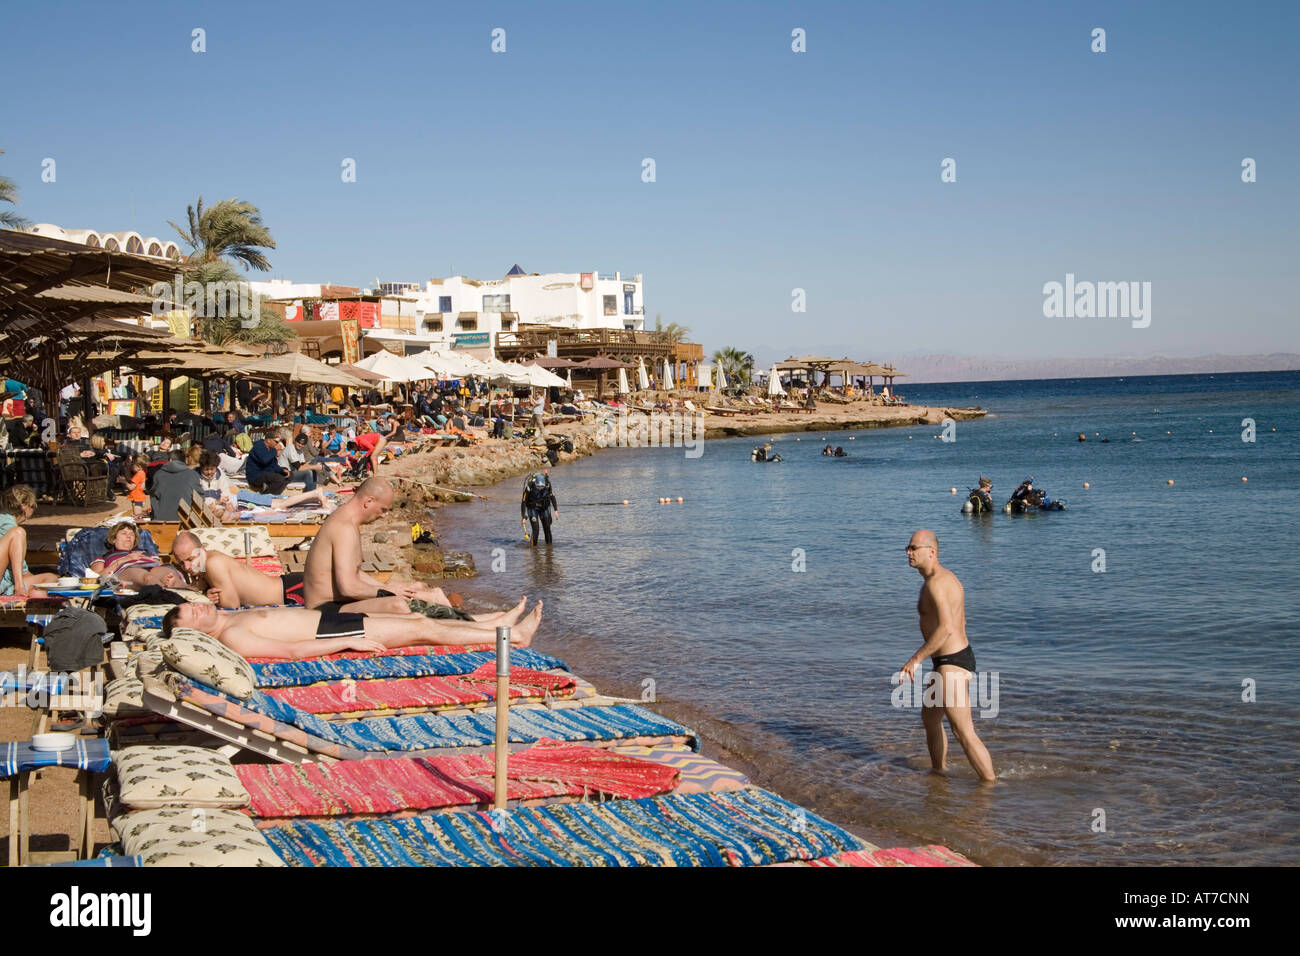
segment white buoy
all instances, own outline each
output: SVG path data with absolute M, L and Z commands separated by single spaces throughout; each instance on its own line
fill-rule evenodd
M 1090 484 L 1088 482 L 1084 482 L 1083 484 L 1083 488 L 1085 489 L 1089 489 L 1090 488 Z
M 950 490 L 951 495 L 952 494 L 956 494 L 957 493 L 957 489 L 953 486 Z

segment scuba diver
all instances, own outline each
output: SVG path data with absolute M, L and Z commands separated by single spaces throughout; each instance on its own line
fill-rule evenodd
M 751 454 L 751 461 L 758 462 L 778 462 L 782 461 L 781 455 L 773 453 L 771 443 L 767 442 L 762 446 L 753 450 Z
M 962 513 L 991 513 L 995 510 L 991 493 L 993 484 L 991 480 L 981 475 L 978 480 L 978 486 L 970 491 L 967 501 L 962 505 Z
M 558 507 L 549 478 L 548 470 L 540 473 L 535 472 L 529 475 L 524 484 L 521 500 L 521 525 L 526 519 L 531 528 L 530 542 L 533 547 L 537 547 L 539 535 L 539 521 L 547 544 L 552 544 L 551 524 L 552 520 L 552 509 L 558 515 Z
M 1034 480 L 1032 476 L 1023 481 L 1016 489 L 1004 508 L 1007 513 L 1021 513 L 1031 510 L 1065 510 L 1063 502 L 1051 500 L 1042 489 L 1035 489 L 1033 484 Z
M 836 457 L 848 457 L 841 446 L 831 446 L 828 444 L 823 446 L 822 454 L 825 456 Z

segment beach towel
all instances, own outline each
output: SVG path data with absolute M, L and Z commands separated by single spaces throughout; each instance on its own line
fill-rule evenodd
M 252 664 L 256 687 L 263 688 L 301 686 L 347 679 L 360 680 L 469 674 L 488 663 L 495 667 L 495 652 L 468 652 L 459 654 L 416 653 L 404 655 L 376 655 Z M 558 669 L 568 670 L 567 665 L 557 658 L 529 649 L 511 649 L 511 665 L 538 671 Z
M 328 721 L 257 691 L 243 702 L 173 673 L 166 680 L 175 696 L 216 715 L 318 753 L 342 759 L 359 759 L 382 752 L 414 754 L 446 748 L 490 749 L 495 741 L 495 716 L 492 712 L 461 715 L 418 714 L 349 721 Z M 698 736 L 681 725 L 633 705 L 620 705 L 546 709 L 510 710 L 507 739 L 512 743 L 534 743 L 547 738 L 565 741 L 624 741 L 628 743 L 677 743 L 699 748 Z
M 632 756 L 654 762 L 676 771 L 679 776 L 673 793 L 702 793 L 741 789 L 751 785 L 749 778 L 743 773 L 697 753 L 689 749 L 662 745 L 644 746 L 632 746 L 621 745 L 610 748 L 612 753 L 623 756 Z
M 930 845 L 912 849 L 900 848 L 850 851 L 810 861 L 803 865 L 822 867 L 971 867 L 978 866 L 963 855 L 941 845 Z
M 370 815 L 491 804 L 494 794 L 494 758 L 486 754 L 476 755 L 375 759 L 331 764 L 240 764 L 234 769 L 251 796 L 250 811 L 259 818 L 287 818 Z M 509 756 L 507 798 L 514 802 L 563 797 L 606 796 L 624 798 L 644 797 L 671 791 L 678 773 L 668 766 L 591 747 L 544 742 Z
M 484 813 L 459 813 L 361 821 L 295 822 L 262 831 L 275 852 L 289 865 L 378 866 L 754 866 L 820 858 L 866 847 L 862 841 L 838 827 L 767 791 L 751 788 L 727 793 L 677 795 L 605 802 L 560 804 Z
M 495 664 L 486 664 L 469 674 L 388 680 L 347 680 L 335 683 L 273 689 L 268 692 L 270 696 L 313 714 L 330 715 L 454 707 L 491 702 L 496 698 Z M 510 699 L 541 699 L 572 696 L 577 685 L 576 679 L 569 674 L 557 674 L 512 667 L 509 688 Z

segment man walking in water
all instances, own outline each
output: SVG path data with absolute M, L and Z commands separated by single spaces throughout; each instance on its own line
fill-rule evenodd
M 917 603 L 920 627 L 924 643 L 902 668 L 900 679 L 916 680 L 916 670 L 927 656 L 932 659 L 937 701 L 931 705 L 928 692 L 922 714 L 932 765 L 935 771 L 946 770 L 947 737 L 943 724 L 944 715 L 978 776 L 987 783 L 995 780 L 991 757 L 974 729 L 969 698 L 969 682 L 976 669 L 975 658 L 966 634 L 963 587 L 954 573 L 939 564 L 937 538 L 931 530 L 918 530 L 911 538 L 906 550 L 910 566 L 916 568 L 924 580 Z

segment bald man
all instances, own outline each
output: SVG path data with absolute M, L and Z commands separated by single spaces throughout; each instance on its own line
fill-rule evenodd
M 327 517 L 312 542 L 305 565 L 304 594 L 306 607 L 317 608 L 330 602 L 348 604 L 349 610 L 370 613 L 409 613 L 408 601 L 413 598 L 447 606 L 447 596 L 439 589 L 420 584 L 385 584 L 362 572 L 361 527 L 382 518 L 392 506 L 394 495 L 393 487 L 385 478 L 371 477 L 360 484 L 349 500 Z
M 914 532 L 906 549 L 910 566 L 921 574 L 923 582 L 917 604 L 923 644 L 901 669 L 901 676 L 914 681 L 917 668 L 926 657 L 931 657 L 937 697 L 932 705 L 928 692 L 921 712 L 933 768 L 938 773 L 946 769 L 947 737 L 943 724 L 944 716 L 981 781 L 995 781 L 992 760 L 974 728 L 969 699 L 969 682 L 976 669 L 975 657 L 966 634 L 963 587 L 955 574 L 939 564 L 937 538 L 931 530 Z

